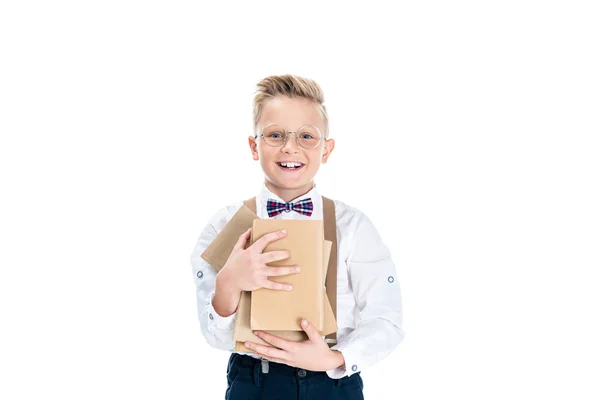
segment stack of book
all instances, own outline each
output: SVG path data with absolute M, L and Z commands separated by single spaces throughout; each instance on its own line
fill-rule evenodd
M 233 332 L 233 338 L 236 342 L 236 350 L 250 352 L 244 345 L 245 340 L 266 345 L 270 345 L 254 334 L 252 330 L 262 330 L 291 341 L 300 341 L 308 339 L 300 324 L 302 319 L 306 319 L 324 336 L 337 332 L 337 323 L 329 300 L 325 290 L 325 281 L 332 243 L 324 239 L 323 220 L 283 220 L 261 219 L 247 207 L 242 206 L 204 252 L 201 257 L 219 271 L 225 264 L 238 239 L 251 226 L 252 234 L 248 247 L 265 234 L 283 229 L 287 230 L 287 235 L 283 238 L 268 244 L 264 251 L 289 250 L 290 258 L 266 264 L 273 267 L 295 265 L 300 266 L 300 273 L 268 278 L 274 281 L 292 284 L 293 290 L 289 291 L 263 288 L 250 292 L 242 292 L 236 315 Z

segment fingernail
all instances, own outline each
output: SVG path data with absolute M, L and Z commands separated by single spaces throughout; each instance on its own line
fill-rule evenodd
M 297 267 L 295 268 L 296 272 L 300 272 L 300 267 Z
M 289 285 L 285 288 L 289 291 L 293 290 L 292 289 L 292 286 L 290 285 Z
M 303 326 L 307 326 L 307 320 L 302 320 L 302 324 Z
M 287 232 L 285 229 L 281 231 L 283 233 L 281 234 L 286 234 Z

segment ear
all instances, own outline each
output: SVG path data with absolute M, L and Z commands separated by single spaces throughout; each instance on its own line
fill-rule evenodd
M 248 142 L 250 147 L 251 153 L 252 151 L 252 156 L 254 160 L 259 160 L 258 150 L 257 146 L 258 148 L 257 142 L 254 136 L 249 136 L 248 138 Z
M 327 139 L 324 145 L 324 149 L 321 162 L 322 164 L 326 164 L 329 157 L 335 146 L 335 142 L 334 139 Z

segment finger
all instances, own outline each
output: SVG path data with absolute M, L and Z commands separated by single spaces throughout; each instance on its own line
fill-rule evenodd
M 262 345 L 252 342 L 245 342 L 244 345 L 248 348 L 256 352 L 268 357 L 273 357 L 281 359 L 287 359 L 287 353 L 283 350 L 268 346 Z
M 253 333 L 259 337 L 266 342 L 280 349 L 287 351 L 291 351 L 294 347 L 295 343 L 279 337 L 273 335 L 263 331 L 257 331 Z
M 317 342 L 323 342 L 323 340 L 320 334 L 316 329 L 310 322 L 306 320 L 302 320 L 302 321 L 301 325 L 303 329 L 307 334 L 310 341 Z
M 245 246 L 247 242 L 250 237 L 251 229 L 253 228 L 249 228 L 249 229 L 240 235 L 234 247 L 234 249 L 244 249 Z
M 265 359 L 270 362 L 274 362 L 291 366 L 293 365 L 288 361 L 283 359 L 272 357 L 267 356 L 256 352 L 253 353 L 256 354 L 264 359 Z
M 273 290 L 284 290 L 288 291 L 292 290 L 292 285 L 288 283 L 281 283 L 272 281 L 268 279 L 265 279 L 262 283 L 262 287 Z
M 266 234 L 256 241 L 254 245 L 258 251 L 262 253 L 267 245 L 272 242 L 280 239 L 286 236 L 287 232 L 284 230 L 279 230 L 281 231 L 277 231 Z
M 267 267 L 267 276 L 281 276 L 295 274 L 300 272 L 300 267 L 298 266 L 285 266 L 281 267 Z
M 275 261 L 283 260 L 289 258 L 291 253 L 287 250 L 277 250 L 275 251 L 271 251 L 264 253 L 262 253 L 259 257 L 260 260 L 266 264 Z

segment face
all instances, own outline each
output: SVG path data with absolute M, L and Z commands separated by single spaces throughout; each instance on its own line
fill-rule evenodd
M 273 147 L 266 144 L 259 135 L 256 139 L 252 136 L 248 138 L 253 159 L 259 161 L 265 174 L 265 183 L 267 188 L 284 200 L 289 201 L 311 190 L 314 178 L 317 173 L 321 163 L 325 164 L 334 147 L 334 139 L 322 140 L 316 148 L 306 149 L 298 145 L 295 134 L 289 136 L 283 146 Z M 279 96 L 268 101 L 264 106 L 262 116 L 257 127 L 257 136 L 261 133 L 264 127 L 271 123 L 280 124 L 288 130 L 294 132 L 304 125 L 314 125 L 319 129 L 323 138 L 325 134 L 324 119 L 320 112 L 309 99 L 301 98 L 291 98 Z M 292 169 L 282 166 L 281 162 L 292 162 L 301 163 L 300 167 Z

